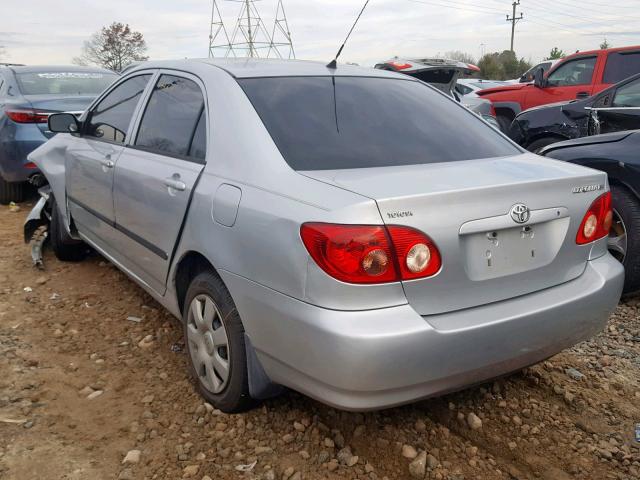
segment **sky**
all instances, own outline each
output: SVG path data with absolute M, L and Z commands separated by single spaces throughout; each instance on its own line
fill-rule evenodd
M 81 53 L 83 42 L 102 27 L 116 21 L 127 23 L 135 30 L 142 32 L 149 47 L 148 54 L 152 59 L 191 58 L 207 57 L 208 50 L 212 0 L 84 0 L 0 0 L 0 46 L 4 47 L 1 61 L 31 64 L 67 64 Z M 511 26 L 505 17 L 512 12 L 511 0 L 371 0 L 340 59 L 369 66 L 393 56 L 410 57 L 444 56 L 447 51 L 461 50 L 477 58 L 483 53 L 509 49 Z M 607 0 L 522 0 L 517 11 L 525 16 L 516 26 L 515 49 L 518 56 L 534 62 L 541 60 L 556 46 L 568 53 L 598 48 L 604 37 L 613 46 L 640 45 L 640 0 L 617 0 L 613 9 Z M 287 15 L 297 58 L 328 61 L 332 59 L 361 8 L 365 0 L 283 0 Z M 231 30 L 241 6 L 237 1 L 217 0 L 223 19 Z M 273 28 L 277 0 L 259 0 L 256 5 L 268 30 Z

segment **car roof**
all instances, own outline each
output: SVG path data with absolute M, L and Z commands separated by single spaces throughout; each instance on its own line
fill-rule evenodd
M 15 66 L 9 67 L 16 73 L 29 73 L 52 72 L 92 72 L 115 73 L 110 70 L 98 67 L 70 65 L 30 65 L 28 66 Z
M 127 74 L 133 71 L 152 68 L 170 68 L 187 69 L 195 63 L 209 65 L 223 69 L 236 78 L 307 76 L 358 76 L 407 79 L 405 76 L 399 76 L 395 73 L 376 69 L 343 64 L 339 64 L 335 70 L 327 67 L 327 63 L 314 61 L 277 59 L 239 58 L 206 58 L 204 59 L 191 59 L 168 61 L 153 61 L 143 62 L 132 68 L 125 70 Z

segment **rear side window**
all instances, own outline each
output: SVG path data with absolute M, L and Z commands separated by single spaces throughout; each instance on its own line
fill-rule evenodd
M 617 107 L 640 107 L 640 80 L 636 80 L 618 88 L 615 94 L 612 106 Z
M 135 145 L 146 150 L 171 156 L 186 157 L 192 156 L 198 159 L 204 159 L 204 148 L 202 144 L 205 131 L 204 98 L 199 86 L 191 80 L 181 77 L 170 75 L 161 75 L 151 95 L 141 122 Z M 200 143 L 192 150 L 192 142 Z M 200 130 L 195 129 L 199 126 Z
M 617 83 L 627 78 L 640 72 L 640 52 L 615 52 L 608 55 L 604 74 L 603 78 L 603 82 L 612 84 Z
M 247 79 L 239 80 L 287 163 L 295 170 L 345 169 L 434 163 L 514 155 L 522 151 L 478 117 L 428 86 L 412 80 L 353 77 L 285 77 Z
M 150 74 L 134 76 L 120 84 L 104 97 L 100 102 L 91 112 L 85 135 L 117 143 L 123 143 L 125 139 L 134 112 L 145 88 L 151 78 Z
M 596 63 L 597 57 L 582 57 L 563 63 L 550 73 L 548 77 L 548 86 L 568 86 L 587 85 L 591 83 Z

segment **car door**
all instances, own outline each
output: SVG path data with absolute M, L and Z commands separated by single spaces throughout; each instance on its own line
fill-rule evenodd
M 157 292 L 164 292 L 169 265 L 191 197 L 191 193 L 203 168 L 206 154 L 207 122 L 204 89 L 199 80 L 191 75 L 171 71 L 158 73 L 144 109 L 139 118 L 136 136 L 120 157 L 115 168 L 114 199 L 116 227 L 121 234 L 117 246 L 119 253 L 124 256 L 135 274 Z
M 592 117 L 597 120 L 596 132 L 601 133 L 605 133 L 618 131 L 640 129 L 640 78 L 617 88 L 614 94 L 610 106 L 596 107 L 592 110 Z
M 134 115 L 152 74 L 148 73 L 130 77 L 110 89 L 87 114 L 82 126 L 80 135 L 72 137 L 68 145 L 65 169 L 67 197 L 70 212 L 80 232 L 88 236 L 100 246 L 108 243 L 115 219 L 113 200 L 113 191 L 114 168 L 123 150 L 131 128 Z
M 592 93 L 593 87 L 592 83 L 598 56 L 586 56 L 572 59 L 562 63 L 556 68 L 550 72 L 546 79 L 544 88 L 530 88 L 526 96 L 524 110 L 535 106 L 589 97 Z

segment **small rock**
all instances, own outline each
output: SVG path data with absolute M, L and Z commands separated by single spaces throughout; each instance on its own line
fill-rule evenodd
M 417 451 L 413 446 L 404 444 L 402 447 L 402 456 L 409 459 L 414 459 L 417 457 L 418 453 Z
M 85 387 L 79 391 L 79 394 L 84 397 L 86 397 L 95 391 L 94 390 L 94 389 L 89 386 L 87 386 Z
M 437 458 L 431 454 L 427 455 L 427 465 L 429 468 L 433 470 L 434 469 L 439 465 L 439 462 Z
M 154 343 L 153 335 L 146 335 L 138 344 L 139 348 L 147 349 L 152 347 Z
M 409 465 L 409 471 L 410 475 L 414 478 L 420 479 L 424 479 L 426 471 L 427 455 L 425 451 L 421 451 L 413 461 Z
M 88 400 L 92 400 L 100 396 L 104 393 L 102 390 L 97 390 L 93 392 L 86 397 Z
M 199 469 L 199 465 L 189 465 L 183 469 L 183 478 L 189 478 L 193 477 L 198 473 Z
M 44 285 L 48 280 L 48 278 L 44 276 L 40 276 L 42 277 L 39 277 L 35 280 L 36 284 L 40 285 Z
M 324 441 L 324 446 L 328 448 L 334 448 L 335 446 L 335 444 L 333 440 L 329 438 L 325 438 Z
M 571 378 L 577 381 L 583 380 L 585 377 L 585 375 L 581 373 L 581 372 L 574 368 L 569 368 L 565 370 L 565 373 Z
M 149 404 L 153 402 L 154 398 L 154 396 L 152 395 L 148 395 L 144 397 L 143 396 L 142 400 L 141 400 L 143 404 Z
M 477 415 L 472 412 L 470 412 L 467 417 L 467 422 L 469 426 L 472 430 L 477 430 L 481 428 L 482 428 L 482 421 Z
M 140 459 L 141 451 L 139 450 L 130 450 L 126 455 L 122 462 L 122 464 L 135 464 L 139 463 Z

